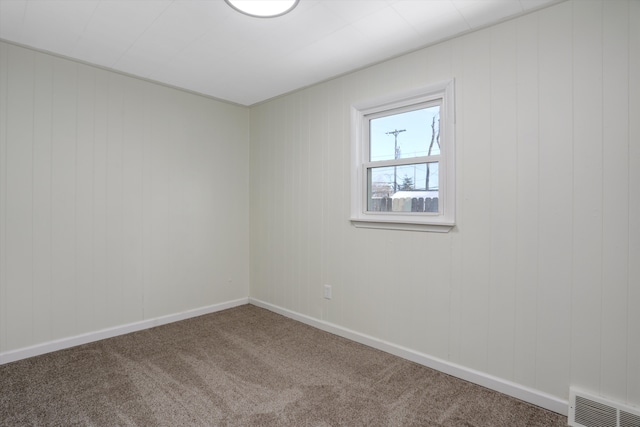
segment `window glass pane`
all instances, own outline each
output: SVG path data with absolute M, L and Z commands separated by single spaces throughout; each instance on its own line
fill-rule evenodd
M 369 120 L 370 150 L 369 161 L 377 161 L 409 158 L 440 154 L 439 138 L 440 134 L 439 125 L 440 113 L 440 105 L 429 107 L 381 117 Z
M 409 165 L 371 168 L 367 170 L 368 190 L 367 211 L 425 212 L 438 212 L 439 194 L 439 162 L 430 162 Z

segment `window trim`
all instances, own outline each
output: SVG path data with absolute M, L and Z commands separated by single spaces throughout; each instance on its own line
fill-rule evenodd
M 351 184 L 351 222 L 355 227 L 441 232 L 449 232 L 455 225 L 455 136 L 454 79 L 351 105 L 351 153 L 352 157 Z M 367 117 L 382 112 L 406 107 L 436 100 L 441 100 L 440 121 L 440 135 L 441 145 L 440 149 L 439 182 L 440 192 L 439 201 L 441 213 L 430 213 L 372 212 L 367 211 L 367 168 L 371 163 L 366 156 L 369 150 L 368 129 L 364 127 L 368 121 Z M 411 159 L 404 159 L 403 164 L 413 161 Z

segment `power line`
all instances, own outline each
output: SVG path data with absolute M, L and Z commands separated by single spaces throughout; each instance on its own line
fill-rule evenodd
M 407 131 L 405 130 L 407 129 L 402 129 L 400 130 L 396 129 L 393 131 L 386 132 L 387 135 L 394 135 L 395 142 L 394 155 L 394 159 L 398 159 L 400 155 L 398 147 L 397 138 L 399 133 Z M 398 191 L 397 190 L 397 166 L 394 166 L 394 192 Z

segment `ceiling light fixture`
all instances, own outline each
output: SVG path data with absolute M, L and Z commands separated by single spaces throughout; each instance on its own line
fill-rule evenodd
M 254 17 L 267 18 L 281 16 L 293 10 L 298 4 L 299 0 L 225 0 L 227 4 L 239 12 Z

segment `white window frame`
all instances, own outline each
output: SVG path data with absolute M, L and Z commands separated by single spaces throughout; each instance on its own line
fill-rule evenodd
M 351 110 L 351 143 L 352 165 L 351 188 L 351 223 L 357 227 L 407 230 L 418 231 L 449 232 L 455 225 L 455 140 L 454 136 L 455 122 L 454 95 L 454 80 L 444 82 L 352 105 Z M 393 115 L 395 110 L 433 101 L 441 102 L 440 115 L 440 154 L 432 158 L 439 157 L 439 212 L 379 212 L 367 211 L 367 169 L 376 163 L 369 161 L 369 120 L 373 117 L 379 117 L 380 113 L 388 112 Z M 403 159 L 403 163 L 411 163 L 416 159 Z

